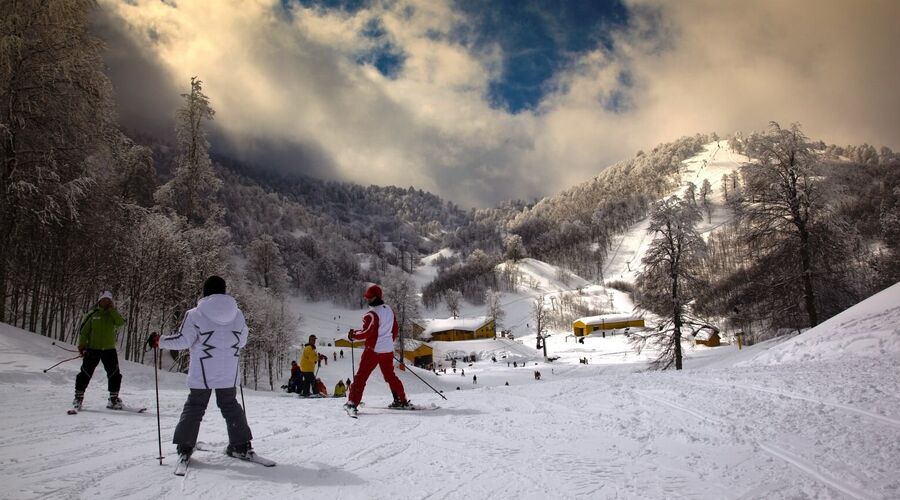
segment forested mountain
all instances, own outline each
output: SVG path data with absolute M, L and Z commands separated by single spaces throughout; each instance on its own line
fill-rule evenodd
M 0 163 L 0 321 L 69 341 L 82 313 L 103 290 L 112 290 L 127 322 L 121 347 L 127 360 L 143 358 L 143 341 L 151 331 L 170 331 L 196 300 L 202 281 L 212 273 L 226 277 L 252 328 L 260 332 L 242 359 L 255 383 L 266 368 L 270 385 L 299 321 L 285 305 L 291 295 L 358 306 L 365 282 L 383 282 L 417 304 L 419 299 L 409 277 L 423 256 L 446 247 L 457 251 L 454 256 L 434 260 L 441 272 L 421 291 L 424 305 L 462 296 L 474 304 L 491 299 L 491 291 L 516 288 L 515 266 L 496 265 L 528 256 L 555 264 L 592 280 L 603 280 L 603 265 L 614 237 L 662 208 L 661 200 L 681 185 L 682 163 L 718 137 L 698 135 L 658 146 L 609 167 L 597 164 L 597 177 L 535 203 L 509 201 L 497 207 L 466 212 L 432 194 L 413 188 L 367 186 L 276 174 L 214 154 L 206 136 L 216 105 L 205 96 L 200 78 L 184 83 L 181 105 L 174 113 L 174 142 L 121 130 L 115 120 L 115 98 L 103 67 L 100 43 L 88 27 L 93 1 L 73 0 L 60 9 L 39 1 L 0 6 L 0 35 L 16 42 L 0 45 Z M 750 325 L 767 332 L 814 325 L 900 278 L 900 158 L 888 148 L 827 146 L 806 138 L 798 128 L 774 127 L 766 132 L 734 137 L 730 146 L 749 160 L 728 178 L 724 200 L 736 216 L 692 247 L 692 313 Z M 646 281 L 637 295 L 659 287 Z M 694 190 L 681 200 L 697 204 Z M 648 310 L 665 304 L 649 300 Z

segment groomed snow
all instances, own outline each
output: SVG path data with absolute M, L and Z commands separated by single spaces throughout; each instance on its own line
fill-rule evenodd
M 691 158 L 684 160 L 680 172 L 682 184 L 669 194 L 682 197 L 688 182 L 696 184 L 698 200 L 703 180 L 709 180 L 712 187 L 712 192 L 710 197 L 712 209 L 710 219 L 703 213 L 703 219 L 696 228 L 704 235 L 731 220 L 732 214 L 723 201 L 721 179 L 723 175 L 728 175 L 740 168 L 741 164 L 750 161 L 747 157 L 737 153 L 730 148 L 726 139 L 706 144 L 703 151 Z M 650 221 L 648 217 L 632 225 L 627 231 L 615 237 L 604 268 L 604 278 L 608 280 L 619 280 L 633 282 L 640 267 L 641 260 L 652 242 L 654 236 L 647 232 Z

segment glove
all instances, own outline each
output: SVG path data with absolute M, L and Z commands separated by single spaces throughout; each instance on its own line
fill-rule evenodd
M 148 347 L 153 348 L 158 348 L 159 346 L 159 340 L 160 336 L 157 333 L 153 332 L 148 338 L 146 344 L 147 342 Z
M 355 340 L 353 337 L 354 330 L 352 329 L 351 328 L 348 332 L 347 338 L 352 341 Z
M 400 363 L 398 366 L 398 369 L 401 371 L 406 371 L 406 367 L 404 363 Z
M 77 348 L 79 355 L 83 357 L 85 353 L 87 347 L 79 345 Z

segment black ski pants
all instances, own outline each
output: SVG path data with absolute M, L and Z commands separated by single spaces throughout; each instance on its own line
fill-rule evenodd
M 316 393 L 315 386 L 315 372 L 308 372 L 300 371 L 300 396 L 309 396 Z
M 213 389 L 195 389 L 191 388 L 179 421 L 174 431 L 173 444 L 193 448 L 196 444 L 201 422 L 207 408 Z M 230 445 L 238 445 L 252 441 L 252 435 L 246 419 L 245 412 L 236 399 L 237 388 L 215 389 L 217 405 L 225 419 Z
M 104 350 L 92 349 L 87 349 L 84 354 L 82 366 L 80 371 L 76 377 L 75 392 L 84 392 L 88 386 L 94 372 L 98 364 L 102 362 L 108 378 L 108 389 L 110 393 L 118 393 L 121 385 L 122 376 L 119 370 L 117 354 L 116 349 L 108 349 Z

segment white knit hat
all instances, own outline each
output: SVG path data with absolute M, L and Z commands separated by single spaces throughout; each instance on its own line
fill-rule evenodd
M 108 299 L 112 300 L 113 296 L 111 292 L 109 291 L 103 291 L 100 295 L 98 299 L 98 302 L 104 299 Z

